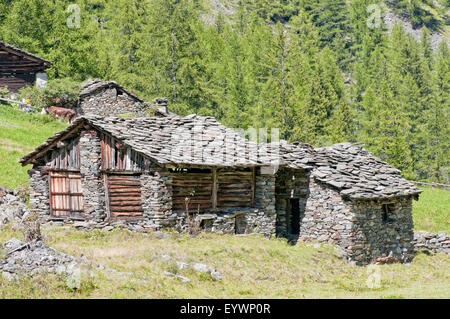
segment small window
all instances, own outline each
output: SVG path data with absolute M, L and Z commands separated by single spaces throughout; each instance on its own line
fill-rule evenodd
M 391 217 L 394 210 L 394 204 L 383 204 L 382 211 L 382 223 L 384 223 L 384 224 L 393 222 L 393 220 Z

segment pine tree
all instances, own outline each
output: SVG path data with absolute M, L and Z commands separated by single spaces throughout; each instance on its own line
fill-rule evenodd
M 425 115 L 427 126 L 427 157 L 425 162 L 428 169 L 426 175 L 420 177 L 429 178 L 436 181 L 448 183 L 449 179 L 448 172 L 450 165 L 450 144 L 449 140 L 450 133 L 450 129 L 448 124 L 450 120 L 450 53 L 446 43 L 442 41 L 435 56 L 434 67 L 435 72 L 433 78 L 433 101 L 430 108 Z

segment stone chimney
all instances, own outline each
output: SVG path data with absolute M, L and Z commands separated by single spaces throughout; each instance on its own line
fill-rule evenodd
M 165 114 L 169 114 L 168 105 L 168 98 L 164 97 L 160 97 L 162 98 L 155 98 L 154 101 L 155 104 L 157 109 L 161 112 Z

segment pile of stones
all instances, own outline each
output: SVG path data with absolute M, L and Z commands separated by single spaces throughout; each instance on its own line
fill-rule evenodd
M 442 231 L 435 233 L 431 233 L 423 231 L 419 231 L 414 233 L 414 246 L 416 251 L 427 251 L 435 253 L 443 252 L 450 255 L 450 236 L 446 233 Z
M 15 238 L 13 238 L 2 245 L 4 246 L 1 248 L 0 265 L 0 272 L 3 278 L 10 280 L 14 280 L 22 276 L 33 276 L 40 273 L 54 273 L 70 275 L 78 269 L 78 263 L 74 257 L 67 255 L 47 246 L 41 241 L 35 241 L 24 243 Z
M 0 226 L 6 224 L 16 222 L 20 222 L 23 216 L 27 214 L 30 210 L 23 200 L 19 194 L 19 190 L 11 190 L 3 188 L 0 188 Z

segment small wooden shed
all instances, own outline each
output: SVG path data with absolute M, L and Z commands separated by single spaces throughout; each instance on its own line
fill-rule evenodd
M 4 42 L 0 41 L 0 87 L 7 87 L 10 92 L 13 93 L 17 92 L 21 88 L 27 86 L 33 86 L 37 79 L 41 78 L 46 81 L 45 70 L 52 65 L 52 63 L 23 50 L 17 48 Z

